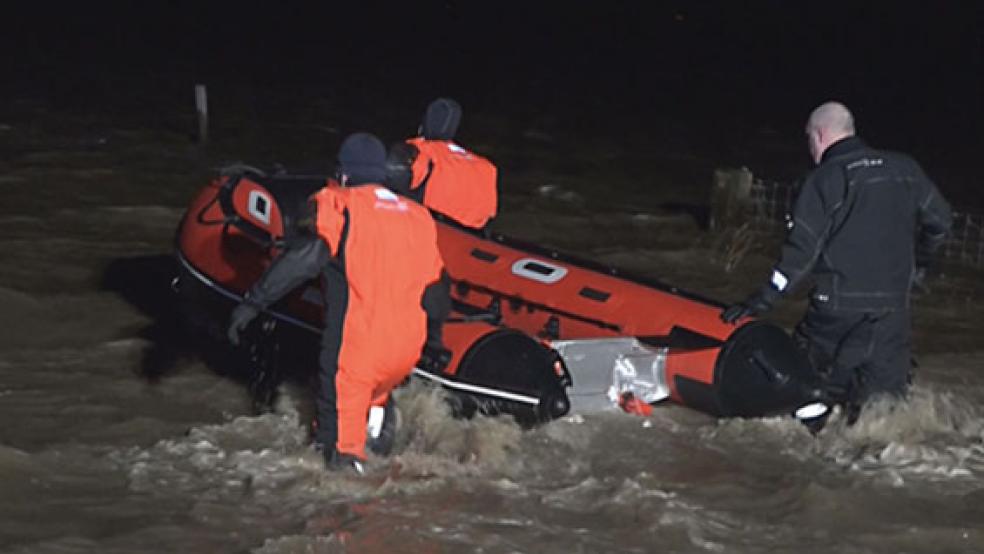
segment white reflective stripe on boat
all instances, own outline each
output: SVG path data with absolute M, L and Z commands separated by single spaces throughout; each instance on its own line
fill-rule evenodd
M 194 276 L 204 284 L 227 298 L 240 303 L 243 299 L 243 296 L 230 291 L 219 285 L 192 266 L 179 250 L 177 256 L 182 265 Z M 321 334 L 321 329 L 288 315 L 275 311 L 267 309 L 265 312 L 278 319 L 317 334 Z
M 452 389 L 476 393 L 497 398 L 534 405 L 539 405 L 540 401 L 538 398 L 530 396 L 461 382 L 448 379 L 424 370 L 418 368 L 414 368 L 413 373 L 418 376 L 432 380 Z

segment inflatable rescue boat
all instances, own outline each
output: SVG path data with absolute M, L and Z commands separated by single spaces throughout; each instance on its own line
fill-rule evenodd
M 307 199 L 327 183 L 326 177 L 266 172 L 243 165 L 228 168 L 198 193 L 185 213 L 176 235 L 176 253 L 180 272 L 175 281 L 182 314 L 193 335 L 205 339 L 202 345 L 211 353 L 236 359 L 236 365 L 248 367 L 254 395 L 268 398 L 279 380 L 290 375 L 316 374 L 323 310 L 320 283 L 314 279 L 269 308 L 249 327 L 240 348 L 232 348 L 224 339 L 230 313 L 278 253 L 299 235 L 297 221 L 306 211 Z M 454 312 L 442 329 L 445 349 L 426 348 L 413 374 L 437 383 L 453 393 L 458 412 L 467 416 L 478 410 L 489 414 L 508 413 L 527 425 L 567 415 L 570 407 L 566 392 L 572 381 L 558 353 L 544 342 L 520 330 Z M 380 337 L 380 348 L 385 348 L 385 337 Z
M 525 423 L 543 422 L 572 412 L 581 413 L 609 409 L 632 398 L 644 406 L 668 399 L 718 417 L 792 414 L 810 418 L 825 411 L 819 379 L 783 329 L 767 322 L 747 320 L 737 327 L 719 321 L 721 304 L 662 283 L 626 275 L 619 271 L 499 235 L 488 235 L 463 228 L 437 215 L 439 247 L 452 282 L 453 312 L 442 331 L 446 350 L 425 350 L 413 375 L 438 383 L 452 393 L 461 412 L 508 413 Z M 176 252 L 181 272 L 175 282 L 183 312 L 198 334 L 223 344 L 229 313 L 272 260 L 296 236 L 308 197 L 328 182 L 324 176 L 269 172 L 241 165 L 226 169 L 194 197 L 177 231 Z M 256 390 L 267 390 L 286 371 L 316 372 L 322 309 L 319 283 L 312 280 L 270 308 L 251 329 L 237 353 L 250 363 Z

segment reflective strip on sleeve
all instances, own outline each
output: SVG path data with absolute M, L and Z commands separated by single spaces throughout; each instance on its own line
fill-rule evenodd
M 780 291 L 784 291 L 789 281 L 787 277 L 783 274 L 777 270 L 774 270 L 771 279 L 771 283 L 776 289 Z

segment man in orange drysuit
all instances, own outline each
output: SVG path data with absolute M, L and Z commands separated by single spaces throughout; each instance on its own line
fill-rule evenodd
M 462 114 L 461 106 L 452 99 L 440 98 L 430 103 L 425 112 L 419 136 L 405 141 L 411 146 L 412 174 L 410 185 L 410 197 L 464 226 L 482 230 L 497 213 L 497 169 L 489 160 L 470 151 L 453 142 Z
M 365 454 L 367 416 L 370 406 L 385 404 L 390 391 L 409 375 L 420 356 L 426 335 L 426 317 L 422 302 L 426 288 L 438 281 L 443 265 L 437 248 L 435 223 L 425 208 L 397 195 L 380 184 L 385 180 L 385 148 L 375 136 L 360 132 L 345 138 L 338 155 L 341 187 L 327 186 L 313 196 L 317 237 L 285 250 L 248 291 L 243 302 L 232 313 L 228 338 L 237 344 L 238 335 L 259 312 L 299 285 L 321 274 L 326 308 L 321 348 L 315 443 L 323 450 L 328 468 L 352 467 L 361 473 Z

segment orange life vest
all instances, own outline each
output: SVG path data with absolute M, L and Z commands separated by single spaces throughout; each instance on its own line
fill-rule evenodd
M 418 137 L 406 141 L 418 149 L 419 153 L 412 166 L 411 191 L 425 186 L 423 198 L 424 205 L 451 218 L 468 227 L 481 228 L 497 213 L 497 169 L 489 160 L 450 141 L 430 140 Z

